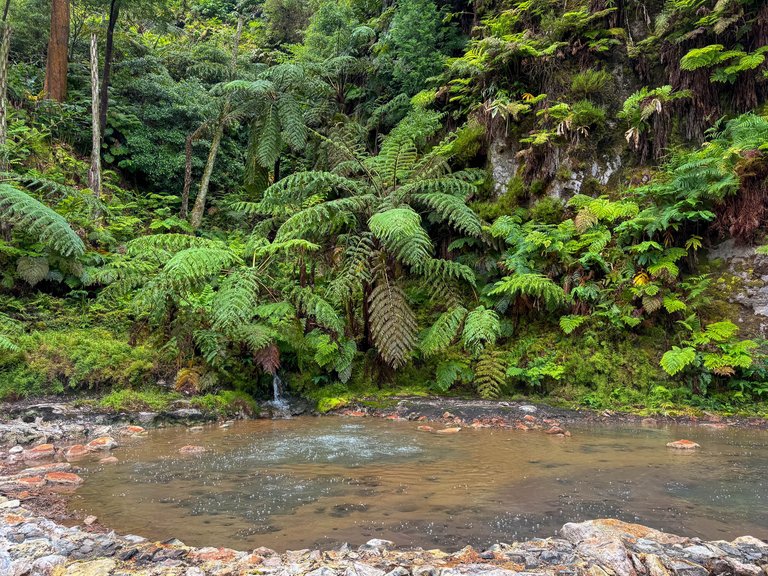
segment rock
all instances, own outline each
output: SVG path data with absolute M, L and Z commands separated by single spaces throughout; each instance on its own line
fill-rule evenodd
M 84 518 L 83 522 L 86 526 L 90 526 L 94 524 L 97 520 L 97 517 L 93 515 L 89 515 Z
M 306 576 L 337 576 L 337 572 L 327 567 L 324 566 L 307 573 Z
M 380 539 L 372 539 L 368 541 L 363 545 L 359 547 L 359 551 L 364 552 L 374 552 L 380 554 L 390 548 L 394 546 L 394 542 L 388 540 Z
M 527 414 L 531 414 L 535 413 L 539 410 L 536 406 L 530 405 L 522 405 L 518 407 L 519 410 Z
M 109 559 L 100 559 L 86 562 L 80 562 L 69 565 L 63 573 L 64 576 L 108 576 L 116 566 L 115 560 Z
M 115 439 L 109 436 L 101 436 L 88 443 L 86 447 L 89 451 L 93 452 L 105 450 L 110 450 L 118 445 Z
M 29 449 L 24 451 L 24 460 L 34 460 L 41 459 L 50 458 L 54 457 L 55 453 L 55 447 L 51 444 L 42 444 Z
M 406 568 L 402 566 L 398 566 L 386 574 L 384 575 L 387 576 L 409 576 L 410 574 L 409 570 Z
M 206 452 L 206 448 L 202 446 L 196 445 L 187 445 L 179 448 L 178 452 L 181 454 L 191 455 L 192 454 L 200 454 Z
M 109 456 L 107 457 L 101 458 L 98 462 L 101 464 L 115 464 L 119 462 L 118 458 L 117 458 L 113 456 Z
M 666 444 L 666 447 L 675 449 L 684 450 L 690 450 L 700 448 L 699 444 L 690 440 L 682 439 L 676 441 L 670 442 Z
M 89 454 L 88 448 L 84 445 L 80 444 L 76 444 L 68 448 L 65 454 L 65 458 L 69 460 L 73 460 L 81 458 Z
M 429 565 L 421 566 L 414 567 L 412 572 L 413 576 L 437 576 L 438 572 L 436 568 Z
M 384 570 L 379 569 L 369 565 L 359 562 L 353 562 L 351 566 L 348 566 L 343 576 L 384 576 L 385 574 Z
M 38 574 L 42 576 L 51 576 L 56 573 L 56 569 L 60 566 L 64 565 L 67 561 L 66 557 L 61 555 L 53 554 L 38 558 L 32 565 L 33 574 Z
M 565 430 L 558 426 L 553 426 L 544 432 L 547 434 L 552 435 L 565 435 Z
M 72 466 L 68 463 L 52 463 L 28 468 L 21 472 L 21 474 L 26 476 L 44 474 L 50 472 L 62 472 L 70 470 Z
M 454 427 L 450 428 L 447 428 L 439 430 L 436 431 L 437 434 L 446 435 L 451 434 L 455 434 L 461 431 L 461 427 Z
M 79 476 L 77 474 L 65 472 L 52 472 L 45 475 L 45 480 L 52 484 L 75 486 L 82 484 L 84 480 Z
M 575 545 L 581 541 L 591 538 L 616 538 L 633 543 L 639 539 L 647 539 L 664 545 L 683 544 L 689 542 L 686 538 L 672 534 L 666 533 L 638 524 L 629 523 L 614 519 L 598 519 L 577 523 L 567 523 L 560 530 L 561 537 Z
M 417 427 L 417 430 L 425 432 L 433 432 L 436 430 L 431 426 L 425 425 L 421 425 Z
M 45 481 L 43 477 L 39 476 L 25 476 L 2 482 L 0 484 L 4 489 L 19 490 L 35 490 L 41 488 L 45 485 Z
M 9 454 L 18 454 L 24 451 L 23 447 L 19 445 L 16 445 L 9 449 Z
M 184 574 L 186 576 L 206 576 L 205 572 L 200 568 L 198 567 L 188 567 Z
M 124 427 L 120 429 L 120 434 L 129 436 L 133 436 L 143 434 L 147 431 L 141 426 L 130 425 Z

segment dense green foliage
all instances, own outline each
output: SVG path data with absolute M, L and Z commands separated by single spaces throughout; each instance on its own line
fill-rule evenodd
M 56 104 L 42 98 L 48 3 L 43 0 L 12 1 L 8 136 L 3 152 L 9 168 L 0 184 L 0 397 L 92 390 L 108 392 L 105 407 L 166 405 L 181 394 L 196 395 L 198 404 L 227 411 L 245 401 L 233 391 L 268 397 L 272 376 L 280 372 L 294 392 L 316 398 L 326 410 L 374 388 L 501 397 L 520 393 L 548 395 L 598 408 L 634 406 L 666 411 L 681 403 L 730 410 L 767 400 L 768 368 L 762 335 L 738 326 L 738 314 L 721 287 L 730 280 L 705 255 L 721 239 L 764 245 L 768 212 L 768 6 L 755 0 L 563 1 L 368 0 L 132 2 L 117 22 L 109 112 L 101 151 L 104 187 L 99 198 L 88 189 L 90 96 L 87 41 L 93 31 L 103 44 L 105 3 L 73 3 L 68 101 Z M 208 191 L 197 224 L 189 209 L 200 189 Z M 172 390 L 139 391 L 160 382 Z

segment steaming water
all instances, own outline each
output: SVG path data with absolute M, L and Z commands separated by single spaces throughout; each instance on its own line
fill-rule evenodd
M 212 427 L 197 433 L 179 428 L 151 431 L 148 438 L 127 441 L 118 453 L 119 465 L 84 464 L 86 481 L 71 506 L 98 516 L 101 522 L 121 532 L 130 532 L 157 539 L 176 537 L 190 545 L 212 545 L 246 549 L 264 545 L 280 550 L 317 546 L 330 547 L 346 541 L 356 546 L 373 537 L 387 538 L 402 546 L 454 549 L 470 544 L 481 547 L 497 542 L 553 535 L 564 522 L 609 516 L 706 539 L 728 539 L 745 534 L 768 539 L 768 436 L 765 432 L 695 428 L 572 428 L 573 438 L 557 438 L 534 432 L 466 429 L 456 435 L 442 436 L 416 431 L 416 424 L 372 419 L 300 418 L 292 420 L 239 422 L 227 429 Z M 703 448 L 693 453 L 668 450 L 664 443 L 677 438 L 695 439 Z M 203 444 L 209 451 L 199 456 L 180 456 L 176 450 L 186 444 Z

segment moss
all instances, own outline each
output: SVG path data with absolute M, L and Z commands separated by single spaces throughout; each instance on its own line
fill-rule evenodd
M 131 412 L 148 411 L 159 412 L 169 410 L 172 404 L 177 401 L 182 399 L 181 395 L 177 393 L 164 390 L 154 389 L 146 389 L 142 390 L 121 390 L 111 392 L 96 401 L 96 405 L 100 408 L 115 412 Z
M 250 417 L 258 415 L 260 411 L 257 403 L 252 397 L 244 392 L 238 391 L 227 390 L 212 394 L 208 394 L 190 399 L 192 406 L 205 411 L 217 414 L 224 417 L 236 416 L 242 414 Z

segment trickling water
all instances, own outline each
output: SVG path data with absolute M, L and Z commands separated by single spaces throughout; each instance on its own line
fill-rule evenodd
M 211 545 L 247 549 L 264 545 L 282 550 L 316 546 L 329 547 L 346 541 L 356 546 L 375 536 L 392 540 L 399 545 L 457 549 L 467 544 L 483 547 L 498 541 L 551 536 L 564 522 L 609 516 L 679 533 L 711 539 L 728 539 L 745 534 L 768 539 L 768 433 L 762 431 L 679 427 L 662 428 L 572 427 L 573 438 L 558 438 L 535 432 L 466 429 L 455 435 L 443 436 L 416 431 L 416 424 L 373 419 L 347 420 L 333 417 L 239 422 L 230 428 L 211 427 L 200 433 L 178 428 L 152 430 L 146 439 L 126 440 L 115 466 L 84 462 L 86 480 L 71 504 L 118 531 L 135 533 L 157 539 L 178 538 L 190 545 Z M 703 445 L 695 453 L 666 449 L 667 441 L 685 437 Z M 193 457 L 178 455 L 178 448 L 186 444 L 203 444 L 209 451 Z
M 284 401 L 282 397 L 282 381 L 276 372 L 273 377 L 273 399 L 276 404 L 282 401 Z

